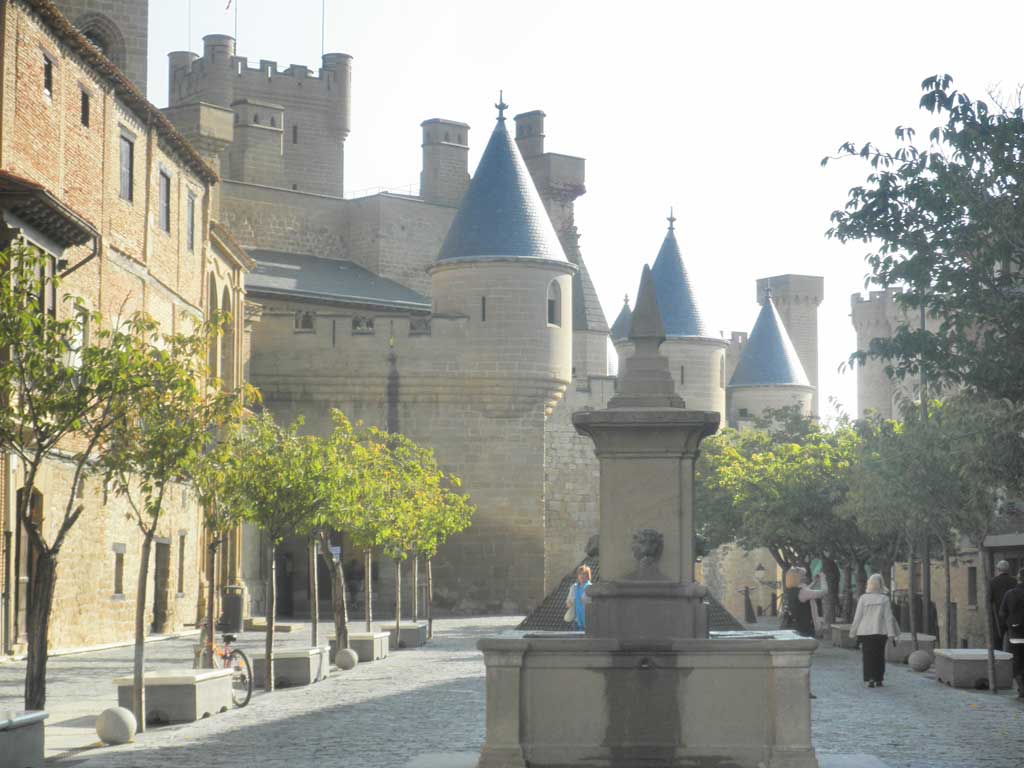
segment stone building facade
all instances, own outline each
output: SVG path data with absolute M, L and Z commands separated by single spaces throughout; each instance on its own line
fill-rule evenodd
M 54 268 L 65 276 L 61 291 L 80 297 L 109 324 L 137 310 L 151 314 L 166 332 L 185 328 L 208 313 L 207 296 L 215 294 L 236 307 L 244 301 L 244 273 L 248 259 L 241 251 L 213 235 L 209 193 L 218 178 L 198 154 L 122 72 L 97 50 L 49 0 L 17 0 L 4 4 L 1 23 L 3 88 L 0 94 L 0 233 L 4 242 L 27 241 L 52 255 Z M 132 636 L 141 536 L 123 501 L 108 493 L 99 477 L 92 476 L 76 491 L 85 509 L 61 551 L 51 627 L 51 647 L 59 648 L 129 640 Z M 176 631 L 196 619 L 201 563 L 201 512 L 186 488 L 174 486 L 158 531 L 152 568 L 150 622 L 154 632 Z M 30 575 L 25 531 L 15 516 L 15 499 L 23 481 L 24 468 L 12 456 L 4 456 L 0 516 L 3 526 L 2 572 L 10 575 L 0 632 L 4 652 L 18 651 L 25 641 L 25 612 Z M 57 459 L 44 465 L 33 504 L 44 532 L 50 537 L 70 493 L 70 464 Z M 223 355 L 231 361 L 241 360 L 241 317 L 224 341 Z M 133 24 L 145 18 L 146 2 L 126 3 L 124 38 L 131 41 Z M 100 3 L 67 3 L 70 11 L 85 13 Z M 55 312 L 71 311 L 55 296 Z M 134 73 L 144 77 L 144 58 Z M 135 43 L 125 49 L 130 64 Z

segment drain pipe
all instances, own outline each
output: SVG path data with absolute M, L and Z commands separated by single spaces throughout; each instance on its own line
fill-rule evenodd
M 98 256 L 100 251 L 101 240 L 101 236 L 97 234 L 92 238 L 93 244 L 91 253 L 73 266 L 61 272 L 59 278 L 64 279 Z M 58 267 L 66 266 L 68 261 L 62 260 L 58 263 Z

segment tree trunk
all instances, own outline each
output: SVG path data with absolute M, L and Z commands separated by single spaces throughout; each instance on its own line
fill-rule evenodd
M 364 611 L 366 631 L 372 633 L 372 553 L 370 549 L 367 549 L 364 554 L 364 598 L 365 604 Z
M 931 601 L 932 597 L 931 582 L 931 563 L 930 540 L 928 536 L 926 536 L 923 543 L 922 562 L 922 621 L 924 634 L 933 634 L 931 620 Z
M 866 591 L 866 583 L 867 561 L 864 559 L 856 559 L 856 596 L 858 600 Z
M 331 596 L 333 619 L 338 650 L 349 647 L 347 604 L 347 587 L 342 563 L 335 561 L 330 549 L 329 537 L 326 531 L 320 531 L 321 555 L 332 573 Z
M 395 564 L 396 568 L 395 587 L 395 648 L 401 647 L 400 638 L 401 606 L 401 589 L 402 563 L 402 559 L 396 559 Z
M 28 602 L 26 618 L 28 639 L 26 672 L 24 693 L 26 710 L 45 710 L 46 694 L 46 675 L 48 656 L 48 634 L 56 577 L 57 562 L 49 552 L 40 552 L 36 547 L 32 547 L 33 565 L 30 573 Z
M 427 592 L 426 607 L 428 628 L 427 635 L 428 639 L 432 639 L 433 635 L 433 620 L 432 611 L 433 591 L 432 568 L 432 558 L 428 558 L 426 564 Z
M 265 691 L 270 692 L 274 691 L 274 673 L 273 652 L 274 634 L 276 611 L 276 556 L 277 547 L 272 539 L 269 545 L 270 553 L 270 561 L 268 587 L 265 646 Z
M 412 622 L 417 625 L 419 617 L 419 600 L 418 596 L 419 582 L 419 560 L 418 556 L 414 556 L 412 563 L 412 594 L 413 598 L 412 607 Z
M 314 538 L 310 538 L 308 550 L 309 585 L 310 601 L 311 635 L 311 648 L 318 648 L 319 595 L 318 592 L 318 567 L 316 555 L 316 542 Z
M 848 559 L 845 564 L 844 571 L 844 583 L 842 605 L 842 616 L 844 624 L 852 621 L 854 607 L 853 590 L 853 585 L 854 563 L 852 559 Z
M 206 646 L 203 652 L 202 667 L 207 668 L 214 668 L 214 662 L 215 605 L 216 585 L 216 557 L 218 546 L 217 540 L 215 538 L 207 547 L 207 576 L 208 580 L 207 591 L 206 622 Z
M 984 629 L 986 638 L 988 683 L 990 692 L 997 693 L 997 684 L 995 670 L 995 661 L 993 639 L 993 632 L 994 628 L 992 612 L 990 606 L 991 598 L 989 576 L 992 572 L 991 553 L 988 549 L 979 544 L 978 549 L 980 556 L 980 567 L 979 581 L 981 589 L 980 602 L 984 609 L 985 618 Z M 979 537 L 982 542 L 984 537 Z
M 948 541 L 943 541 L 944 574 L 945 588 L 944 601 L 946 632 L 946 642 L 947 648 L 955 648 L 957 644 L 956 642 L 955 629 L 951 621 L 952 613 L 951 586 L 951 559 Z
M 149 562 L 155 529 L 151 529 L 145 533 L 142 546 L 136 599 L 132 707 L 139 733 L 144 732 L 146 723 L 145 710 L 145 685 L 144 681 L 146 600 Z
M 830 627 L 835 621 L 836 611 L 840 582 L 840 574 L 838 565 L 834 559 L 827 557 L 822 557 L 822 565 L 828 590 L 823 599 L 823 613 L 826 627 Z
M 916 558 L 915 543 L 910 541 L 909 552 L 909 581 L 908 585 L 909 601 L 909 627 L 912 639 L 912 644 L 915 651 L 919 649 L 917 633 L 917 626 L 915 606 L 915 600 L 917 584 L 916 573 Z

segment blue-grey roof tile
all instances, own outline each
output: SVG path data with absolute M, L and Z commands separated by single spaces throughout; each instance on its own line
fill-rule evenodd
M 429 311 L 432 303 L 426 297 L 393 281 L 374 274 L 352 262 L 262 249 L 246 249 L 247 254 L 255 261 L 256 267 L 245 279 L 247 291 L 255 295 L 287 296 L 315 301 L 326 301 L 422 311 Z
M 683 262 L 673 229 L 670 226 L 652 268 L 652 273 L 658 305 L 660 309 L 667 338 L 691 336 L 707 337 L 711 336 L 701 317 L 692 286 Z
M 499 118 L 438 255 L 438 262 L 462 259 L 482 259 L 500 257 L 539 258 L 565 262 L 567 259 L 527 168 L 512 138 L 506 130 L 504 118 Z
M 623 306 L 619 314 L 611 327 L 611 338 L 613 342 L 628 340 L 629 337 L 632 315 L 627 296 L 624 300 Z
M 767 296 L 749 337 L 741 352 L 737 366 L 729 383 L 728 387 L 763 386 L 811 386 L 800 360 L 771 297 Z

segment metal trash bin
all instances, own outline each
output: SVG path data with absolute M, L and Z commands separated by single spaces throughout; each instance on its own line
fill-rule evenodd
M 222 590 L 222 613 L 217 625 L 217 630 L 221 632 L 237 633 L 243 630 L 243 604 L 244 588 L 240 586 L 224 586 Z

